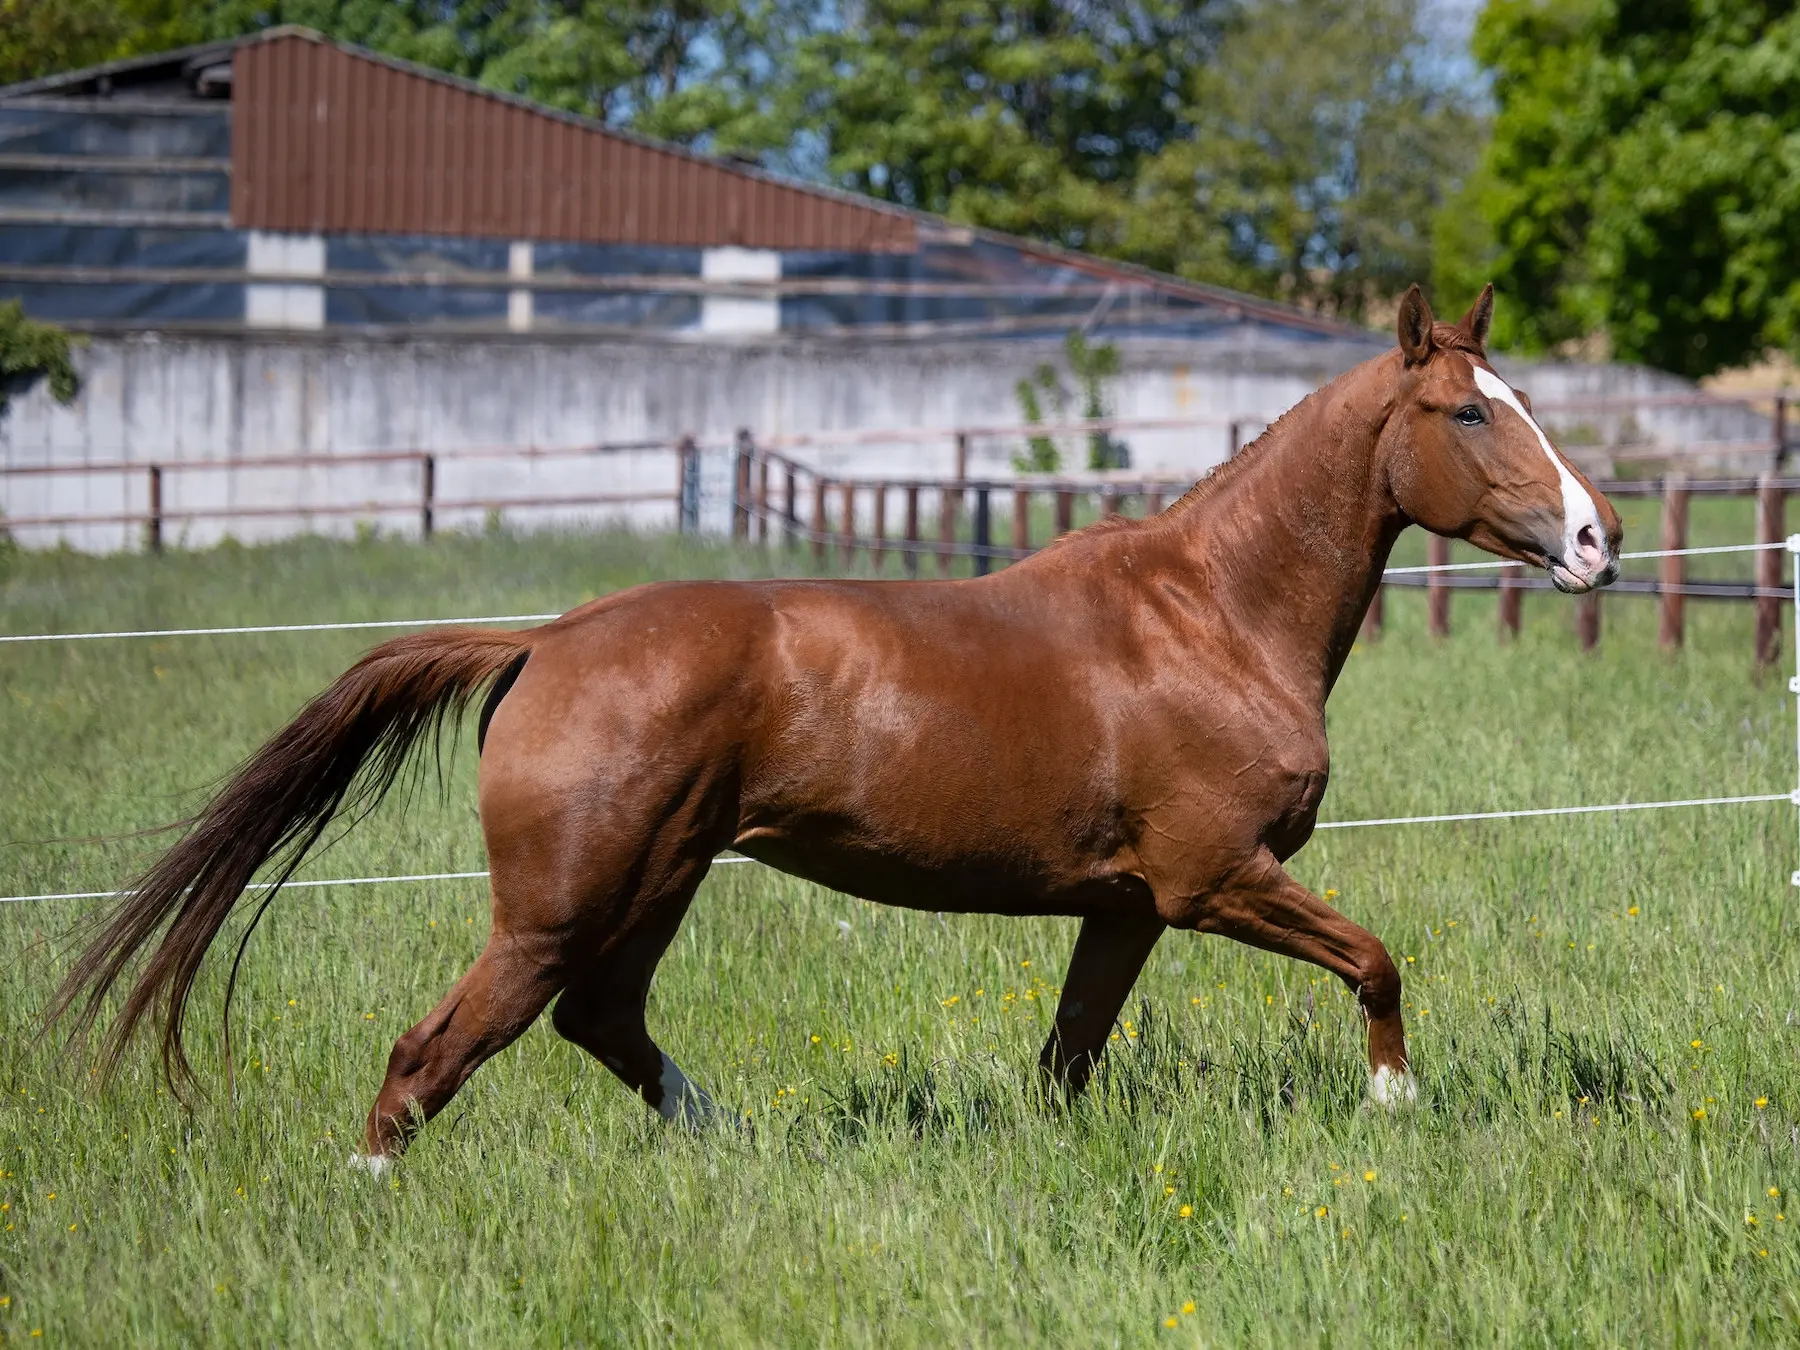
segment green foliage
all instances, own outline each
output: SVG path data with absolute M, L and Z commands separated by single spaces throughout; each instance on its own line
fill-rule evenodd
M 34 79 L 56 71 L 97 63 L 112 58 L 133 30 L 129 15 L 113 0 L 0 0 L 0 85 Z
M 1033 375 L 1017 381 L 1016 392 L 1023 420 L 1031 425 L 1045 421 L 1044 400 L 1048 399 L 1053 410 L 1052 421 L 1063 421 L 1066 394 L 1055 366 L 1045 361 L 1039 365 Z M 1045 435 L 1034 435 L 1027 438 L 1027 450 L 1022 454 L 1015 454 L 1012 459 L 1013 468 L 1020 473 L 1056 473 L 1061 467 L 1061 453 L 1052 437 Z
M 1497 115 L 1481 171 L 1460 206 L 1479 213 L 1491 232 L 1486 267 L 1510 302 L 1498 314 L 1496 337 L 1533 351 L 1601 330 L 1619 355 L 1696 377 L 1757 356 L 1768 346 L 1800 352 L 1800 12 L 1790 5 L 1736 0 L 1677 6 L 1642 0 L 1493 0 L 1476 28 L 1475 54 L 1493 73 Z M 1458 292 L 1473 291 L 1473 272 L 1446 277 Z
M 1110 417 L 1113 409 L 1108 385 L 1120 374 L 1120 358 L 1112 343 L 1091 344 L 1079 330 L 1070 330 L 1065 339 L 1065 358 L 1078 388 L 1081 420 L 1098 420 Z M 1015 388 L 1024 421 L 1035 424 L 1045 420 L 1045 403 L 1049 405 L 1053 422 L 1066 420 L 1072 397 L 1055 366 L 1045 361 L 1028 378 L 1019 380 Z M 1054 440 L 1045 434 L 1028 437 L 1026 453 L 1013 456 L 1013 466 L 1019 473 L 1051 473 L 1061 468 L 1061 453 Z M 1129 467 L 1129 448 L 1105 430 L 1089 432 L 1087 467 L 1098 470 Z
M 58 402 L 66 405 L 72 402 L 79 390 L 79 377 L 71 358 L 72 339 L 68 333 L 53 325 L 27 318 L 21 300 L 0 301 L 0 415 L 4 412 L 11 396 L 23 392 L 42 377 L 49 380 L 51 394 Z

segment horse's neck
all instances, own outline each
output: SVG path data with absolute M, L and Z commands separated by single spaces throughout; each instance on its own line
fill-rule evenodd
M 1397 535 L 1406 523 L 1387 486 L 1377 450 L 1388 404 L 1380 389 L 1383 370 L 1373 362 L 1336 380 L 1290 412 L 1209 492 L 1203 492 L 1170 522 L 1183 544 L 1212 577 L 1215 597 L 1235 613 L 1260 642 L 1271 643 L 1285 670 L 1328 693 L 1348 655 Z

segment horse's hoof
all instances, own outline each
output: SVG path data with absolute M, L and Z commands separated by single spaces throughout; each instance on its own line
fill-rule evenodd
M 1416 1103 L 1418 1094 L 1416 1077 L 1408 1070 L 1396 1070 L 1384 1065 L 1374 1071 L 1370 1076 L 1369 1097 L 1374 1104 L 1389 1108 Z
M 364 1171 L 378 1179 L 392 1168 L 392 1159 L 383 1155 L 369 1155 L 353 1152 L 348 1159 L 348 1164 L 352 1171 Z

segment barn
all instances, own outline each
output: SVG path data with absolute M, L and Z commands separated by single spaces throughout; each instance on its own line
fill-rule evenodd
M 497 501 L 532 500 L 539 517 L 599 508 L 647 524 L 670 512 L 668 447 L 685 436 L 717 450 L 744 432 L 767 444 L 799 438 L 823 470 L 886 474 L 1009 473 L 1017 435 L 954 433 L 1021 422 L 1020 382 L 1055 368 L 1048 404 L 1078 383 L 1061 358 L 1070 331 L 1116 346 L 1120 368 L 1102 393 L 1110 413 L 1146 424 L 1127 438 L 1134 468 L 1197 475 L 1320 381 L 1386 345 L 1385 336 L 1252 297 L 964 225 L 654 141 L 291 27 L 0 88 L 0 296 L 84 334 L 85 390 L 74 408 L 56 408 L 41 390 L 17 401 L 0 429 L 5 512 L 25 536 L 110 548 L 130 543 L 152 492 L 196 540 L 348 527 L 358 507 L 412 499 L 427 455 L 451 520 L 482 518 Z

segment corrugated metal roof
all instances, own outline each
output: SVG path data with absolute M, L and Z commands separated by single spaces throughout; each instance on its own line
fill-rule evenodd
M 289 29 L 239 48 L 234 68 L 233 221 L 241 226 L 274 231 L 469 234 L 506 238 L 800 250 L 910 251 L 916 244 L 915 220 L 909 214 L 866 199 L 800 186 L 606 128 L 594 122 L 518 100 L 442 75 Z
M 93 98 L 110 103 L 143 87 L 215 97 L 230 87 L 234 127 L 232 221 L 242 227 L 291 232 L 456 235 L 598 243 L 911 253 L 923 242 L 999 244 L 1053 266 L 1072 267 L 1126 290 L 1148 291 L 1204 305 L 1228 321 L 1248 319 L 1335 337 L 1369 338 L 1369 330 L 1286 305 L 1064 248 L 959 224 L 885 202 L 719 160 L 290 26 L 238 39 L 97 66 L 0 88 L 0 102 Z M 221 71 L 223 59 L 232 60 L 230 81 L 199 82 Z

